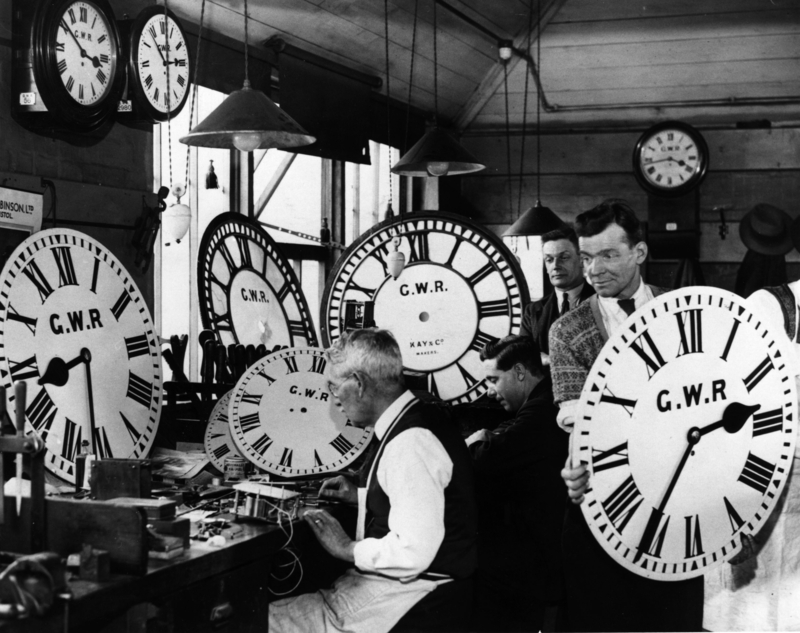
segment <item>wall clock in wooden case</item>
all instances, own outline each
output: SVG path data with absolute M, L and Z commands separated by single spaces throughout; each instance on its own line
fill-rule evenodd
M 373 435 L 372 427 L 363 429 L 351 424 L 327 387 L 326 362 L 323 349 L 306 347 L 280 350 L 268 355 L 252 365 L 237 383 L 232 393 L 229 406 L 229 417 L 232 436 L 242 455 L 260 468 L 274 474 L 287 477 L 313 475 L 340 470 L 352 463 L 365 449 Z
M 630 571 L 657 580 L 679 580 L 698 576 L 732 558 L 741 548 L 741 535 L 755 536 L 777 503 L 791 469 L 795 445 L 797 400 L 790 344 L 782 331 L 774 331 L 735 294 L 711 287 L 688 287 L 659 296 L 635 312 L 606 344 L 591 371 L 581 395 L 575 431 L 573 457 L 590 466 L 590 488 L 581 507 L 592 532 L 609 555 Z
M 225 213 L 214 218 L 206 230 L 201 241 L 198 257 L 198 278 L 201 316 L 204 328 L 213 330 L 222 344 L 265 345 L 269 350 L 277 346 L 315 346 L 317 341 L 307 304 L 296 276 L 289 262 L 280 252 L 275 242 L 258 224 L 237 213 Z
M 186 35 L 177 17 L 170 11 L 165 12 L 163 6 L 155 5 L 141 11 L 135 20 L 122 21 L 121 27 L 128 49 L 128 98 L 132 101 L 130 117 L 151 122 L 165 121 L 179 113 L 185 104 L 189 93 L 191 67 Z M 124 120 L 128 113 L 120 113 L 119 118 Z
M 150 313 L 142 295 L 119 260 L 99 242 L 82 233 L 67 229 L 50 229 L 36 233 L 20 244 L 9 257 L 0 276 L 0 382 L 8 389 L 16 381 L 27 380 L 26 432 L 36 431 L 45 439 L 47 469 L 74 484 L 76 455 L 85 439 L 98 457 L 145 459 L 151 448 L 159 422 L 162 401 L 160 349 Z
M 674 121 L 668 121 L 653 126 L 644 132 L 636 143 L 633 154 L 633 170 L 638 183 L 647 191 L 655 195 L 669 197 L 682 196 L 698 186 L 705 177 L 709 162 L 709 154 L 707 145 L 701 133 L 693 127 L 685 123 Z
M 14 18 L 14 47 L 13 112 L 24 123 L 34 126 L 52 126 L 78 131 L 91 131 L 101 126 L 116 110 L 124 86 L 125 72 L 119 34 L 112 9 L 107 0 L 54 0 L 39 2 L 15 0 L 12 7 Z
M 498 237 L 482 227 L 454 214 L 421 212 L 391 219 L 375 226 L 350 246 L 340 258 L 326 285 L 322 302 L 320 318 L 323 342 L 327 347 L 343 333 L 346 301 L 373 301 L 375 326 L 392 331 L 400 346 L 405 369 L 426 375 L 429 392 L 451 403 L 472 402 L 488 390 L 482 375 L 479 353 L 486 343 L 520 331 L 522 308 L 528 301 L 527 286 L 517 260 Z M 398 278 L 394 280 L 387 269 L 387 256 L 394 248 L 394 237 L 399 238 L 399 250 L 405 254 L 406 266 Z

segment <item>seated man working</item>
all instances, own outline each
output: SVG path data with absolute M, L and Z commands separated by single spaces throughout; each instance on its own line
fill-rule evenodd
M 359 505 L 356 541 L 351 540 L 337 520 L 324 510 L 309 511 L 304 517 L 323 547 L 334 557 L 356 564 L 325 590 L 273 602 L 269 610 L 269 632 L 363 631 L 367 633 L 419 630 L 467 630 L 472 594 L 471 577 L 475 569 L 477 520 L 474 498 L 471 458 L 461 436 L 443 408 L 418 401 L 404 386 L 401 352 L 393 336 L 385 330 L 372 329 L 347 332 L 326 352 L 329 389 L 342 406 L 351 423 L 363 428 L 374 425 L 378 446 L 371 463 L 364 464 L 364 482 L 359 488 L 342 476 L 325 481 L 320 494 Z
M 554 608 L 562 597 L 561 534 L 567 498 L 559 472 L 568 453 L 568 436 L 557 427 L 551 378 L 543 371 L 538 345 L 529 337 L 512 335 L 486 345 L 480 355 L 489 389 L 488 395 L 495 398 L 513 418 L 501 424 L 491 432 L 485 429 L 478 431 L 467 439 L 475 461 L 475 474 L 480 523 L 475 591 L 475 621 L 471 631 L 537 631 L 543 628 L 546 607 Z

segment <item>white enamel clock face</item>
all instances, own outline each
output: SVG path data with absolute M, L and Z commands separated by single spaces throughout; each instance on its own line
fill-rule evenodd
M 74 484 L 75 459 L 85 439 L 98 457 L 147 458 L 159 423 L 162 399 L 160 350 L 147 305 L 132 279 L 114 255 L 89 236 L 69 229 L 49 229 L 32 235 L 13 251 L 0 275 L 0 378 L 7 389 L 17 380 L 27 381 L 26 432 L 36 431 L 45 439 L 47 469 Z
M 601 546 L 620 564 L 641 576 L 662 580 L 679 580 L 697 576 L 730 559 L 741 547 L 741 535 L 756 535 L 778 500 L 791 468 L 795 441 L 797 399 L 788 340 L 782 331 L 772 331 L 736 294 L 710 287 L 689 287 L 659 296 L 638 310 L 605 345 L 586 382 L 580 400 L 574 440 L 575 458 L 590 466 L 590 488 L 581 507 L 591 529 Z
M 205 433 L 204 444 L 206 453 L 210 460 L 221 472 L 225 473 L 225 458 L 242 457 L 232 438 L 228 417 L 228 409 L 232 392 L 228 392 L 219 399 L 211 413 Z
M 357 458 L 367 446 L 373 434 L 373 428 L 362 429 L 351 424 L 328 390 L 325 374 L 326 363 L 323 350 L 316 348 L 290 348 L 272 353 L 252 365 L 238 382 L 232 393 L 228 415 L 234 440 L 242 455 L 260 468 L 276 475 L 291 477 L 325 473 L 343 469 Z
M 213 330 L 224 345 L 238 343 L 257 346 L 263 344 L 269 349 L 279 346 L 317 345 L 316 337 L 305 299 L 293 270 L 266 232 L 236 213 L 225 213 L 215 218 L 204 233 L 198 257 L 198 278 L 201 313 L 204 327 Z
M 138 78 L 141 89 L 149 104 L 157 111 L 165 114 L 169 111 L 174 113 L 184 102 L 189 86 L 189 54 L 182 29 L 170 15 L 165 19 L 163 9 L 156 7 L 157 12 L 145 22 L 138 40 L 134 56 Z
M 484 229 L 455 215 L 438 212 L 434 215 L 414 214 L 402 220 L 384 222 L 363 236 L 342 255 L 327 283 L 321 308 L 323 340 L 327 346 L 339 337 L 343 330 L 346 301 L 374 301 L 375 326 L 392 331 L 400 346 L 405 369 L 426 374 L 430 392 L 452 403 L 471 402 L 487 391 L 478 354 L 486 343 L 519 332 L 523 307 L 527 301 L 527 286 L 515 258 L 498 239 Z M 388 273 L 386 262 L 395 235 L 400 236 L 399 250 L 406 256 L 406 266 L 396 281 Z
M 111 90 L 117 70 L 116 40 L 109 25 L 107 16 L 91 1 L 81 0 L 71 4 L 66 7 L 60 20 L 56 44 L 56 61 L 61 80 L 71 98 L 80 105 L 92 105 L 104 100 Z

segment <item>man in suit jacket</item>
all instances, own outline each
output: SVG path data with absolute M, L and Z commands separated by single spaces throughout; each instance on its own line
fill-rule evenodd
M 643 241 L 641 225 L 632 210 L 624 201 L 611 199 L 578 216 L 575 225 L 584 270 L 597 294 L 556 322 L 550 332 L 551 371 L 556 403 L 560 405 L 558 420 L 561 427 L 571 433 L 581 392 L 590 371 L 608 338 L 623 325 L 628 316 L 665 290 L 644 283 L 639 268 L 647 257 L 647 244 Z M 673 582 L 656 581 L 634 574 L 615 562 L 595 540 L 579 507 L 589 483 L 589 474 L 584 464 L 573 464 L 569 458 L 562 474 L 572 501 L 564 525 L 563 548 L 566 591 L 566 628 L 575 631 L 698 631 L 702 629 L 703 605 L 703 577 Z
M 541 351 L 543 365 L 549 365 L 549 344 L 548 337 L 551 326 L 561 315 L 577 306 L 595 293 L 594 289 L 584 280 L 578 248 L 578 239 L 573 229 L 566 227 L 549 232 L 542 237 L 544 263 L 549 278 L 555 290 L 541 299 L 530 303 L 524 309 L 520 335 L 532 337 Z
M 483 429 L 466 439 L 474 459 L 479 522 L 478 558 L 474 612 L 475 618 L 470 631 L 538 631 L 543 628 L 545 609 L 556 605 L 563 595 L 560 542 L 567 496 L 559 473 L 567 455 L 568 436 L 558 428 L 550 376 L 543 371 L 538 348 L 529 337 L 511 335 L 486 345 L 480 355 L 490 397 L 494 397 L 513 418 L 500 424 L 492 432 Z

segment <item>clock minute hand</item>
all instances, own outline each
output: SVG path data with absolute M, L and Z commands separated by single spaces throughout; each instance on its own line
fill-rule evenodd
M 81 53 L 81 57 L 89 59 L 92 63 L 95 68 L 99 67 L 102 64 L 97 56 L 91 57 L 81 45 L 78 39 L 72 31 L 68 27 L 64 20 L 62 19 L 60 24 L 63 29 L 70 34 L 73 39 L 78 47 Z
M 164 65 L 166 66 L 167 64 L 166 60 L 163 53 L 160 48 L 155 38 L 151 32 L 151 37 L 160 56 Z
M 80 354 L 85 365 L 89 411 L 90 433 L 90 440 L 91 453 L 98 457 L 95 444 L 96 434 L 96 430 L 93 397 L 93 390 L 91 372 L 91 351 L 87 348 L 83 348 Z
M 722 427 L 729 433 L 736 433 L 741 429 L 752 414 L 759 409 L 760 405 L 749 406 L 734 401 L 726 407 L 721 420 L 707 425 L 701 428 L 693 427 L 688 431 L 687 436 L 688 445 L 678 465 L 658 508 L 653 508 L 639 544 L 633 562 L 638 562 L 642 555 L 649 550 L 659 525 L 664 514 L 664 510 L 682 471 L 695 446 L 700 440 L 702 436 Z

